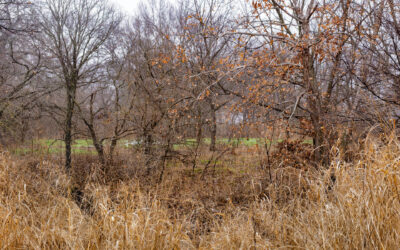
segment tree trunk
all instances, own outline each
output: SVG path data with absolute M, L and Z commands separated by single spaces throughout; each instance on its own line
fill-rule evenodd
M 210 147 L 210 151 L 214 152 L 216 149 L 216 143 L 217 127 L 216 110 L 216 109 L 213 103 L 210 104 L 211 110 L 211 121 L 210 132 L 211 140 Z
M 320 92 L 316 78 L 314 67 L 313 59 L 314 55 L 310 52 L 310 48 L 307 46 L 305 46 L 302 51 L 303 77 L 304 81 L 308 94 L 308 105 L 310 109 L 310 118 L 313 128 L 312 138 L 313 137 L 314 158 L 317 163 L 325 165 L 328 160 L 326 152 L 326 148 L 323 144 L 324 140 L 324 134 L 322 125 L 321 120 L 323 112 L 322 111 L 322 102 L 320 98 L 321 96 Z M 304 34 L 310 34 L 309 22 L 303 22 L 302 27 Z
M 145 148 L 144 151 L 145 155 L 150 155 L 151 151 L 152 143 L 153 145 L 153 140 L 152 135 L 148 132 L 146 131 L 144 136 L 145 138 L 145 146 L 144 144 Z
M 68 86 L 67 95 L 67 110 L 65 124 L 65 134 L 64 138 L 65 144 L 65 167 L 68 172 L 71 168 L 71 158 L 72 130 L 72 120 L 74 111 L 75 101 L 75 96 L 76 88 L 72 86 Z
M 87 119 L 83 118 L 83 120 L 86 125 L 88 129 L 93 142 L 93 144 L 95 148 L 98 155 L 99 160 L 103 167 L 105 166 L 104 148 L 103 147 L 102 142 L 98 140 L 97 134 L 96 134 L 94 122 L 95 122 L 95 113 L 93 112 L 93 108 L 94 104 L 95 94 L 91 94 L 90 101 L 90 105 L 89 112 L 90 110 L 90 115 L 89 122 Z
M 2 131 L 0 126 L 0 149 L 1 151 L 1 146 L 4 145 L 5 145 L 4 139 L 2 135 Z
M 98 154 L 99 160 L 100 162 L 104 167 L 105 163 L 104 152 L 102 144 L 98 142 L 97 142 L 95 143 L 94 144 L 94 145 Z
M 27 120 L 24 119 L 22 122 L 22 127 L 20 133 L 20 142 L 23 143 L 25 142 L 26 134 L 29 128 L 28 129 L 28 125 Z
M 163 177 L 167 161 L 167 158 L 170 151 L 171 150 L 170 146 L 170 142 L 168 139 L 168 142 L 164 150 L 164 153 L 161 160 L 162 161 L 161 166 L 161 172 L 159 177 L 158 184 L 161 184 Z
M 111 140 L 111 142 L 109 152 L 109 159 L 108 157 L 109 164 L 112 164 L 113 162 L 113 157 L 114 151 L 116 147 L 118 139 L 114 137 Z
M 105 163 L 104 150 L 102 143 L 98 141 L 98 139 L 93 126 L 89 126 L 89 129 L 94 146 L 98 154 L 98 157 L 100 162 L 104 167 Z
M 323 149 L 324 149 L 323 144 L 323 134 L 321 128 L 321 126 L 318 120 L 318 117 L 313 116 L 311 119 L 312 119 L 313 127 L 313 138 L 314 156 L 315 160 L 317 163 L 321 163 L 323 160 L 323 154 L 324 156 Z
M 200 109 L 198 109 L 197 112 L 198 112 L 197 123 L 196 130 L 197 128 L 196 135 L 196 147 L 198 148 L 201 143 L 202 135 L 202 117 Z
M 152 155 L 151 155 L 153 140 L 152 135 L 147 131 L 145 129 L 144 134 L 144 153 L 146 161 L 145 164 L 146 171 L 146 175 L 149 175 L 152 170 L 151 161 L 152 163 Z

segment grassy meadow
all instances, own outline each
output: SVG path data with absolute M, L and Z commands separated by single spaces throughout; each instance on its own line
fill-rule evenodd
M 59 139 L 36 139 L 13 148 L 9 149 L 13 154 L 20 155 L 25 155 L 29 154 L 33 155 L 44 154 L 60 154 L 64 152 L 65 148 L 65 143 Z M 276 144 L 282 142 L 284 139 L 278 139 L 271 142 L 270 140 L 263 138 L 218 138 L 215 143 L 228 146 L 239 146 L 252 147 L 257 145 L 259 146 L 263 146 L 266 144 Z M 72 154 L 96 154 L 92 139 L 75 139 L 72 145 Z M 177 150 L 186 147 L 192 147 L 196 146 L 196 139 L 189 138 L 180 144 L 174 144 L 173 148 Z M 130 148 L 141 143 L 134 140 L 123 139 L 123 140 L 118 141 L 118 148 Z M 212 139 L 208 138 L 202 138 L 202 144 L 206 145 L 210 145 Z M 312 139 L 307 139 L 302 141 L 305 144 L 312 144 Z M 107 146 L 107 140 L 105 144 Z

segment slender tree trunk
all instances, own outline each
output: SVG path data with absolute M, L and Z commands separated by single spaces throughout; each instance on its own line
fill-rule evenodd
M 24 143 L 26 136 L 27 130 L 28 132 L 28 127 L 27 120 L 23 120 L 22 122 L 22 126 L 20 136 L 20 142 L 23 143 Z
M 199 119 L 197 126 L 196 141 L 197 145 L 200 145 L 202 137 L 202 128 L 201 119 Z
M 152 143 L 153 145 L 153 139 L 151 134 L 147 131 L 145 131 L 145 143 L 144 141 L 145 145 L 145 149 L 144 151 L 145 155 L 150 155 L 151 151 Z
M 313 56 L 310 50 L 307 46 L 303 48 L 302 58 L 303 70 L 303 77 L 305 85 L 309 94 L 308 99 L 308 104 L 311 110 L 310 117 L 313 128 L 312 138 L 313 137 L 314 158 L 317 163 L 327 164 L 328 159 L 327 158 L 326 149 L 323 144 L 324 144 L 324 134 L 321 121 L 322 114 L 322 102 L 320 99 L 320 95 L 315 73 L 313 61 Z M 309 24 L 308 22 L 304 22 L 302 27 L 305 34 L 310 34 Z
M 312 132 L 313 142 L 314 154 L 314 158 L 317 163 L 321 163 L 326 166 L 328 160 L 327 156 L 326 147 L 324 144 L 324 136 L 323 126 L 321 120 L 321 103 L 316 100 L 315 101 L 315 96 L 310 96 L 309 100 L 308 101 L 310 107 L 313 113 L 310 114 L 311 121 L 313 130 Z
M 197 131 L 196 132 L 196 144 L 194 150 L 194 156 L 192 160 L 192 171 L 194 175 L 194 171 L 197 165 L 197 158 L 199 154 L 199 149 L 201 144 L 202 134 L 202 118 L 200 109 L 198 108 L 197 126 L 196 127 Z
M 2 131 L 0 126 L 0 149 L 1 151 L 1 146 L 4 145 L 5 145 L 4 139 L 2 135 Z
M 198 109 L 197 125 L 196 128 L 197 129 L 196 134 L 196 143 L 197 143 L 196 147 L 198 147 L 200 145 L 202 137 L 202 118 L 200 109 Z
M 171 150 L 170 143 L 170 141 L 169 138 L 166 146 L 164 150 L 164 153 L 161 160 L 162 161 L 161 166 L 161 172 L 160 174 L 158 183 L 161 184 L 163 177 L 167 161 L 167 159 L 168 155 Z
M 214 152 L 216 149 L 216 143 L 217 127 L 216 110 L 216 109 L 213 103 L 210 104 L 211 110 L 211 122 L 210 133 L 211 138 L 210 151 Z
M 101 144 L 98 142 L 97 141 L 94 145 L 98 154 L 99 159 L 100 163 L 104 166 L 105 165 L 105 161 L 104 152 L 102 144 Z
M 105 164 L 104 149 L 102 144 L 98 139 L 93 126 L 89 126 L 89 129 L 93 143 L 94 146 L 98 154 L 98 156 L 100 163 L 104 166 Z
M 112 164 L 113 162 L 113 156 L 118 140 L 117 138 L 113 137 L 111 140 L 111 142 L 109 152 L 109 159 L 108 157 L 109 164 Z
M 64 138 L 65 144 L 65 167 L 68 172 L 71 168 L 71 156 L 72 150 L 71 152 L 72 138 L 72 121 L 74 110 L 75 102 L 75 98 L 76 88 L 73 86 L 68 86 L 67 93 L 67 110 L 65 124 L 65 134 Z
M 83 120 L 86 125 L 88 129 L 93 142 L 93 144 L 95 148 L 98 155 L 99 160 L 102 165 L 105 166 L 104 147 L 103 149 L 102 141 L 99 141 L 98 137 L 97 136 L 94 123 L 95 123 L 95 113 L 93 112 L 93 108 L 94 104 L 95 94 L 91 94 L 90 101 L 90 106 L 89 111 L 90 115 L 89 120 L 83 118 Z
M 313 130 L 313 143 L 315 160 L 319 163 L 323 161 L 324 155 L 323 148 L 324 150 L 323 143 L 323 134 L 321 128 L 321 126 L 319 120 L 317 116 L 312 116 Z
M 152 149 L 153 139 L 151 133 L 148 132 L 150 131 L 145 130 L 144 133 L 144 153 L 146 161 L 145 163 L 146 171 L 146 175 L 149 175 L 152 170 L 151 161 L 152 163 L 152 157 L 151 153 Z

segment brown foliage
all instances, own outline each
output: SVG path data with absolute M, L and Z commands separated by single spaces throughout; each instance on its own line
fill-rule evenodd
M 309 144 L 304 143 L 304 142 L 299 140 L 295 141 L 290 141 L 286 140 L 281 142 L 276 145 L 276 150 L 272 153 L 271 157 L 273 160 L 272 164 L 276 167 L 283 166 L 287 167 L 291 167 L 306 170 L 308 170 L 313 161 L 313 147 Z

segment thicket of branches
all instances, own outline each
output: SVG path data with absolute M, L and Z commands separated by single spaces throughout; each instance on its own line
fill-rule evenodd
M 340 150 L 346 150 L 349 144 L 358 140 L 364 129 L 380 123 L 395 122 L 399 117 L 400 93 L 400 4 L 392 0 L 327 0 L 260 0 L 239 2 L 227 0 L 198 0 L 182 1 L 173 5 L 161 0 L 142 4 L 139 13 L 126 18 L 106 0 L 45 0 L 41 1 L 1 0 L 0 8 L 0 143 L 6 146 L 35 137 L 57 137 L 65 142 L 65 165 L 68 170 L 71 166 L 71 144 L 75 138 L 91 138 L 102 166 L 112 164 L 116 146 L 121 139 L 128 138 L 141 144 L 147 172 L 164 167 L 166 159 L 174 157 L 195 166 L 198 146 L 190 148 L 190 152 L 177 152 L 173 146 L 193 137 L 200 146 L 203 138 L 210 138 L 209 149 L 215 158 L 224 151 L 217 143 L 217 137 L 253 136 L 276 139 L 311 138 L 313 142 L 312 160 L 317 165 L 329 165 L 331 148 L 339 138 L 343 143 Z

